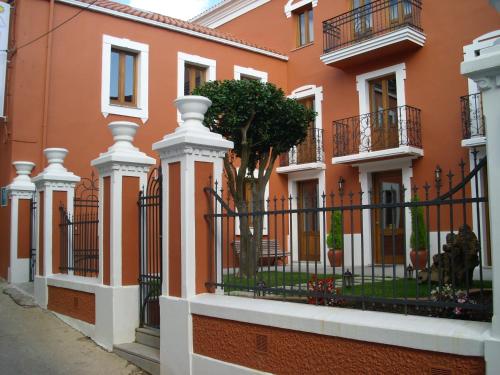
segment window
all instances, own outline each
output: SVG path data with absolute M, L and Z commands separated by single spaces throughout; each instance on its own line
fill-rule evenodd
M 234 79 L 237 80 L 243 79 L 250 80 L 257 80 L 262 82 L 265 83 L 268 81 L 268 73 L 263 71 L 256 70 L 252 68 L 247 68 L 235 65 L 234 68 Z
M 136 106 L 137 98 L 136 90 L 137 86 L 137 53 L 113 49 L 111 51 L 110 94 L 110 100 L 112 104 L 132 106 Z
M 208 81 L 214 81 L 216 78 L 216 61 L 195 55 L 187 54 L 183 52 L 178 52 L 178 70 L 177 96 L 180 97 L 186 95 L 188 95 L 197 87 Z M 177 119 L 180 124 L 181 121 L 180 112 L 177 110 Z
M 184 79 L 184 95 L 190 95 L 194 89 L 199 87 L 203 85 L 206 81 L 206 75 L 207 67 L 201 67 L 189 64 L 186 64 L 185 68 Z
M 361 36 L 371 32 L 372 30 L 372 13 L 371 4 L 372 0 L 352 0 L 352 8 L 354 12 L 354 21 L 353 25 L 354 29 L 353 31 L 355 36 Z M 357 9 L 362 7 L 362 9 Z
M 297 13 L 297 46 L 299 47 L 314 42 L 314 33 L 313 10 L 309 9 Z
M 112 114 L 141 118 L 144 123 L 148 118 L 148 87 L 149 45 L 109 36 L 104 34 L 103 39 L 102 66 L 101 111 L 105 117 Z

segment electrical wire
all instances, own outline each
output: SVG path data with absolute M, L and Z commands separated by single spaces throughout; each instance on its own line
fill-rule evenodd
M 55 31 L 61 27 L 74 19 L 82 13 L 87 10 L 99 0 L 93 0 L 89 5 L 84 8 L 80 10 L 72 16 L 56 26 L 32 40 L 18 47 L 16 47 L 11 50 L 7 50 L 7 52 L 14 54 L 15 53 L 21 49 L 26 47 L 34 43 Z

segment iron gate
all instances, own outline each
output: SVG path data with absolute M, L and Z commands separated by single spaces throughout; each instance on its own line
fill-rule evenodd
M 99 270 L 99 265 L 98 210 L 99 206 L 98 193 L 98 180 L 92 171 L 91 178 L 82 178 L 81 183 L 75 188 L 74 206 L 74 210 L 73 214 L 69 213 L 62 203 L 60 207 L 60 242 L 61 246 L 60 261 L 60 272 L 65 273 L 72 272 L 76 275 L 90 277 L 97 277 Z
M 140 287 L 140 320 L 141 326 L 146 326 L 155 328 L 159 328 L 160 324 L 159 297 L 161 295 L 162 275 L 162 185 L 162 178 L 161 167 L 153 169 L 148 179 L 147 185 L 144 190 L 139 193 L 138 205 L 139 207 L 139 225 L 140 241 L 139 245 L 140 257 L 139 283 Z
M 37 235 L 36 218 L 37 206 L 36 197 L 34 194 L 30 202 L 30 251 L 29 274 L 29 281 L 32 282 L 34 281 L 34 277 L 36 273 L 36 243 Z

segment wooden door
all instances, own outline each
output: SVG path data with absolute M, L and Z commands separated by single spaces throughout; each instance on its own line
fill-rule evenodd
M 320 261 L 319 221 L 318 223 L 319 217 L 318 212 L 312 212 L 298 213 L 298 225 L 299 259 L 301 261 Z M 314 209 L 318 208 L 318 181 L 316 180 L 298 181 L 298 209 Z
M 371 4 L 372 0 L 352 0 L 351 6 L 354 13 L 354 20 L 352 28 L 354 39 L 358 39 L 371 34 L 373 25 L 372 19 Z M 357 10 L 355 9 L 366 6 L 363 10 Z
M 297 146 L 297 160 L 298 164 L 308 163 L 317 161 L 316 155 L 317 151 L 316 146 L 316 138 L 314 120 L 309 124 L 308 133 L 304 141 Z M 309 109 L 314 109 L 315 102 L 313 97 L 311 97 L 298 101 L 302 104 Z
M 375 249 L 375 262 L 379 264 L 404 264 L 404 225 L 402 215 L 402 209 L 398 207 L 374 209 L 372 209 L 372 224 L 374 237 L 373 242 Z M 402 175 L 401 170 L 376 173 L 373 176 L 373 200 L 375 204 L 396 204 L 400 203 L 403 195 L 402 188 Z
M 370 106 L 371 118 L 370 122 L 371 140 L 371 150 L 374 151 L 398 147 L 399 143 L 399 125 L 398 116 L 396 79 L 395 74 L 375 79 L 369 82 L 370 94 Z
M 401 25 L 412 20 L 412 4 L 410 1 L 390 0 L 390 5 L 388 9 L 389 15 L 389 19 L 391 26 Z

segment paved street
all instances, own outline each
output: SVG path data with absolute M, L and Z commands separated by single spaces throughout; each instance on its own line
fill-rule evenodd
M 145 374 L 136 367 L 112 353 L 107 352 L 96 345 L 89 339 L 67 325 L 52 314 L 37 307 L 22 307 L 18 305 L 7 295 L 2 292 L 9 285 L 0 279 L 0 375 L 59 375 L 100 374 L 111 375 L 115 374 L 124 375 L 140 375 Z

